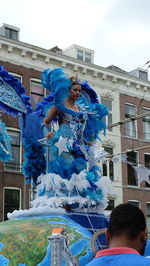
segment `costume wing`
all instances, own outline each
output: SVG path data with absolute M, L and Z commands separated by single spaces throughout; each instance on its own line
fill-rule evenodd
M 10 115 L 14 117 L 18 116 L 22 114 L 30 113 L 31 111 L 31 104 L 29 101 L 30 97 L 24 95 L 25 93 L 25 89 L 22 85 L 20 81 L 12 75 L 7 72 L 4 68 L 4 67 L 0 65 L 0 109 L 5 113 Z M 0 121 L 0 160 L 4 161 L 5 162 L 11 160 L 12 158 L 10 138 L 7 132 L 5 125 Z
M 26 90 L 25 89 L 22 85 L 20 81 L 12 75 L 7 72 L 2 65 L 1 67 L 0 65 L 0 109 L 2 109 L 4 113 L 6 113 L 15 117 L 21 114 L 28 113 L 32 112 L 31 111 L 31 107 L 30 98 L 31 97 L 24 95 Z

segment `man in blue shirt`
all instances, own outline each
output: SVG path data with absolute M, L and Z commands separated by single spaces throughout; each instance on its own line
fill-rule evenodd
M 130 266 L 150 266 L 150 259 L 143 257 L 145 247 L 147 238 L 146 221 L 143 212 L 137 207 L 129 203 L 119 205 L 112 211 L 108 228 L 106 235 L 107 240 L 109 248 L 99 251 L 96 256 L 91 262 L 86 265 L 89 266 L 125 266 L 123 265 Z

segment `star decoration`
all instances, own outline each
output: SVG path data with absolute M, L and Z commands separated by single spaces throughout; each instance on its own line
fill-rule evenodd
M 115 154 L 112 159 L 112 160 L 114 163 L 118 163 L 120 160 L 119 156 L 116 154 Z
M 68 149 L 71 148 L 72 148 L 74 140 L 72 139 L 70 139 L 66 141 L 66 144 Z
M 68 148 L 67 148 L 66 144 L 68 141 L 68 139 L 67 138 L 63 138 L 62 135 L 59 140 L 55 145 L 58 149 L 59 153 L 59 155 L 64 151 L 68 152 Z
M 85 147 L 84 146 L 80 146 L 80 148 L 84 155 L 87 161 L 89 158 L 89 154 L 87 152 Z
M 104 161 L 103 160 L 110 154 L 104 150 L 105 149 L 100 147 L 98 151 L 98 149 L 95 150 L 95 158 L 98 160 Z
M 122 162 L 126 163 L 127 161 L 127 154 L 125 153 L 124 152 L 121 156 L 121 158 Z
M 145 181 L 149 184 L 150 184 L 150 177 L 149 179 L 150 173 L 150 169 L 147 168 L 143 165 L 139 165 L 137 166 L 133 166 L 137 174 L 138 178 L 138 179 L 140 182 Z

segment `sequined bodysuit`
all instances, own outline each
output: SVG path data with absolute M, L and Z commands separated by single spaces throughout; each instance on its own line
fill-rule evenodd
M 87 116 L 85 112 L 77 114 L 77 116 L 73 116 L 70 114 L 60 112 L 58 116 L 58 119 L 60 127 L 59 129 L 62 136 L 62 137 L 71 139 L 71 138 L 79 145 L 83 145 L 83 131 L 84 131 L 87 119 Z

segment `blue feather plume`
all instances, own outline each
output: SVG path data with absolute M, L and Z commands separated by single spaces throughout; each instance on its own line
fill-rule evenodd
M 65 113 L 71 114 L 71 115 L 75 116 L 78 114 L 72 110 L 72 109 L 67 108 L 64 104 L 64 101 L 68 98 L 69 94 L 69 89 L 70 89 L 72 85 L 70 80 L 66 77 L 62 69 L 63 68 L 57 68 L 53 70 L 47 69 L 42 72 L 42 83 L 44 87 L 48 89 L 53 93 L 54 99 L 54 104 L 58 109 L 59 110 Z
M 24 139 L 24 143 L 23 141 L 24 147 L 24 159 L 25 159 L 22 167 L 23 173 L 24 174 L 26 179 L 26 183 L 31 183 L 31 178 L 33 178 L 34 183 L 36 186 L 38 176 L 39 176 L 46 173 L 46 165 L 45 152 L 45 148 L 40 144 L 36 141 L 31 142 L 31 140 L 29 141 L 28 139 L 28 141 Z
M 56 159 L 50 162 L 49 163 L 49 171 L 47 172 L 52 173 L 54 173 L 60 175 L 62 178 L 67 179 L 69 180 L 71 176 L 72 172 L 70 168 L 70 165 L 67 163 L 68 162 L 61 157 L 59 155 Z
M 103 193 L 101 189 L 98 189 L 97 191 L 94 189 L 86 188 L 88 189 L 84 189 L 81 193 L 82 196 L 85 197 L 89 197 L 91 199 L 95 200 L 96 202 L 103 199 L 104 198 Z
M 82 170 L 86 169 L 87 165 L 87 162 L 82 158 L 80 158 L 74 159 L 72 163 L 71 164 L 62 157 L 61 156 L 57 156 L 54 160 L 49 163 L 49 171 L 50 173 L 54 173 L 60 175 L 62 178 L 70 180 L 72 174 L 74 173 L 79 174 Z
M 90 99 L 90 102 L 88 103 L 98 103 L 98 97 L 96 93 L 89 84 L 88 81 L 83 81 L 85 82 L 81 83 L 81 91 L 85 91 Z
M 48 112 L 54 104 L 54 97 L 52 93 L 51 92 L 48 96 L 44 97 L 42 101 L 38 103 L 36 107 L 36 112 L 35 110 L 34 115 L 38 115 L 39 117 L 39 115 L 44 117 L 46 116 Z
M 106 106 L 102 104 L 97 104 L 91 104 L 89 110 L 90 111 L 94 113 L 95 114 L 89 114 L 85 129 L 83 134 L 86 141 L 94 141 L 98 138 L 99 138 L 98 136 L 101 130 L 105 130 L 104 131 L 105 134 L 106 125 L 105 121 L 102 119 L 108 114 L 108 110 Z

